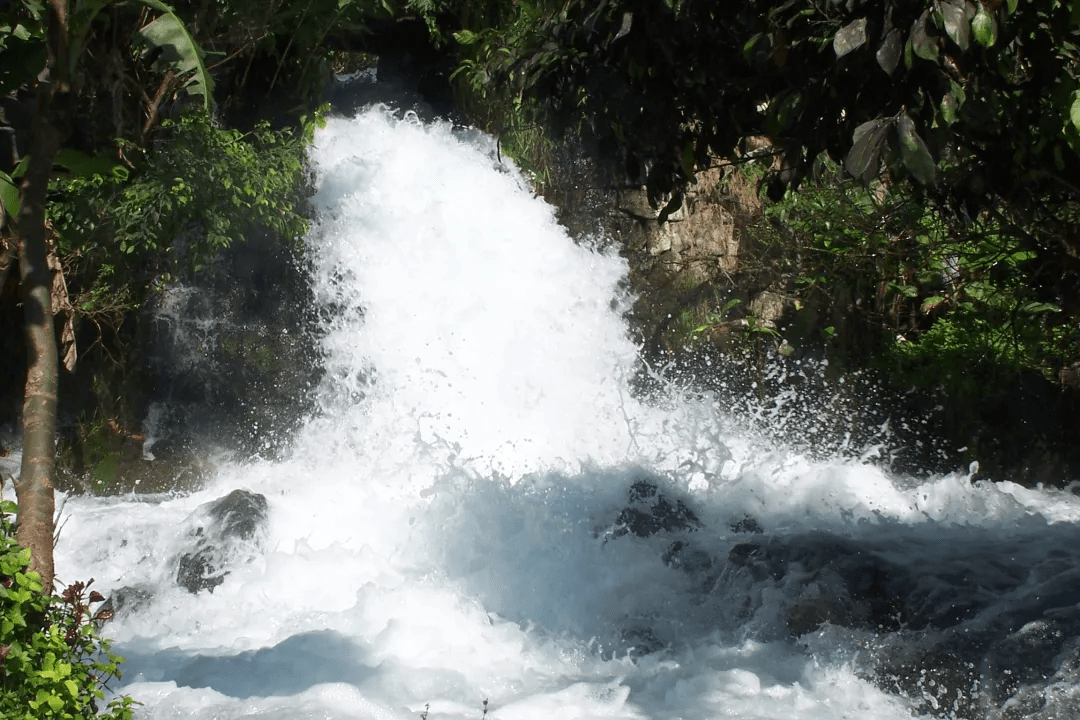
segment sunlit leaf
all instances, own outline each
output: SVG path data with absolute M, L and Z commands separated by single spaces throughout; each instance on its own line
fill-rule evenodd
M 908 298 L 915 298 L 918 294 L 917 288 L 911 285 L 895 283 L 889 283 L 890 287 L 904 296 Z
M 185 88 L 190 94 L 203 96 L 205 109 L 210 108 L 213 81 L 203 59 L 203 52 L 184 24 L 176 15 L 171 8 L 158 0 L 137 0 L 141 3 L 164 13 L 158 18 L 135 33 L 136 37 L 148 48 L 160 49 L 161 53 L 155 64 L 173 70 L 182 76 L 190 75 Z
M 925 299 L 921 306 L 921 311 L 925 314 L 945 301 L 945 298 L 940 296 L 933 296 Z
M 966 99 L 966 94 L 962 86 L 958 83 L 954 81 L 950 81 L 950 90 L 943 95 L 940 105 L 941 115 L 947 125 L 951 125 L 956 121 L 960 109 Z
M 866 18 L 860 18 L 841 28 L 835 35 L 833 41 L 833 49 L 838 59 L 865 45 L 868 39 Z
M 915 55 L 927 60 L 934 61 L 938 59 L 938 41 L 927 33 L 927 24 L 930 10 L 926 10 L 913 23 L 909 39 L 912 50 Z
M 970 18 L 965 0 L 942 0 L 939 5 L 939 10 L 946 33 L 962 50 L 966 51 L 970 44 L 971 29 Z
M 14 183 L 13 179 L 5 173 L 0 172 L 0 220 L 1 222 L 5 213 L 13 218 L 18 216 L 20 205 L 20 197 L 18 188 Z
M 897 126 L 897 133 L 903 162 L 918 182 L 924 185 L 933 185 L 935 178 L 935 163 L 925 143 L 916 131 L 914 123 L 905 110 L 898 119 Z
M 761 41 L 764 37 L 764 33 L 757 33 L 744 43 L 742 50 L 744 58 L 749 59 L 753 53 L 759 41 Z
M 1080 129 L 1080 89 L 1074 93 L 1070 111 L 1070 118 L 1075 128 Z
M 987 11 L 985 7 L 980 4 L 978 11 L 971 23 L 971 29 L 977 42 L 987 48 L 991 47 L 996 43 L 998 32 L 997 22 L 993 15 Z
M 105 156 L 92 156 L 77 150 L 69 148 L 62 148 L 57 154 L 54 160 L 54 165 L 67 169 L 75 176 L 88 177 L 96 175 L 105 176 L 117 176 L 117 165 L 127 172 L 127 168 L 121 164 Z
M 1050 312 L 1060 312 L 1061 308 L 1054 304 L 1042 302 L 1030 302 L 1022 305 L 1019 308 L 1021 312 L 1032 314 Z

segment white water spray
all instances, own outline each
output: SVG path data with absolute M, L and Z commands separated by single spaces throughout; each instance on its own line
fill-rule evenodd
M 781 588 L 755 591 L 756 612 L 741 612 L 736 591 L 718 589 L 663 561 L 670 537 L 614 537 L 610 531 L 633 483 L 645 477 L 692 501 L 702 524 L 693 541 L 719 558 L 739 541 L 728 527 L 748 514 L 771 532 L 835 532 L 887 542 L 915 525 L 1019 527 L 1080 519 L 1076 497 L 972 486 L 962 475 L 899 485 L 873 467 L 847 462 L 822 463 L 739 439 L 711 399 L 671 397 L 660 407 L 635 400 L 629 382 L 639 363 L 624 326 L 623 260 L 572 242 L 512 169 L 499 162 L 491 138 L 372 109 L 353 119 L 334 119 L 315 138 L 319 222 L 308 241 L 319 303 L 327 319 L 319 412 L 298 432 L 290 459 L 222 468 L 208 488 L 185 497 L 72 498 L 57 557 L 61 580 L 95 577 L 102 592 L 137 587 L 136 600 L 107 629 L 128 662 L 122 690 L 142 703 L 137 717 L 220 719 L 481 718 L 495 720 L 567 718 L 903 718 L 912 715 L 908 702 L 856 677 L 851 638 L 821 634 L 811 646 L 771 627 L 787 603 Z M 239 487 L 263 494 L 269 503 L 269 526 L 260 550 L 237 560 L 214 592 L 190 593 L 175 583 L 176 559 L 190 541 L 188 519 L 194 509 Z

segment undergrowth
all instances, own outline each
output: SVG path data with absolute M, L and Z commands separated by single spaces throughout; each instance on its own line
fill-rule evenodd
M 105 693 L 108 681 L 120 677 L 121 658 L 111 652 L 109 642 L 98 634 L 98 625 L 111 616 L 108 610 L 93 611 L 91 607 L 106 600 L 98 592 L 88 589 L 92 582 L 72 584 L 58 597 L 44 592 L 39 574 L 29 571 L 30 551 L 17 545 L 12 519 L 17 511 L 14 502 L 0 500 L 0 718 L 7 720 L 132 720 L 134 703 L 130 697 L 120 695 L 105 703 Z

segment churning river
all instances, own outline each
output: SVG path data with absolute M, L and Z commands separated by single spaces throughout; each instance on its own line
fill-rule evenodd
M 298 429 L 285 458 L 223 465 L 204 488 L 191 494 L 68 498 L 56 557 L 61 580 L 96 578 L 94 588 L 123 600 L 105 630 L 128 663 L 114 689 L 138 700 L 137 718 L 320 720 L 488 720 L 739 718 L 1080 717 L 1080 497 L 1070 492 L 971 482 L 965 473 L 922 480 L 891 475 L 856 458 L 821 461 L 763 440 L 708 394 L 672 390 L 645 402 L 632 389 L 642 365 L 623 318 L 631 300 L 621 287 L 628 267 L 617 255 L 573 242 L 514 170 L 501 163 L 491 137 L 373 108 L 318 131 L 313 150 L 318 220 L 306 244 L 320 316 L 325 370 L 313 415 Z M 194 564 L 211 582 L 185 588 L 177 572 Z M 222 534 L 220 522 L 232 522 L 239 535 L 216 550 L 205 544 Z M 228 496 L 253 514 L 234 522 L 218 500 Z

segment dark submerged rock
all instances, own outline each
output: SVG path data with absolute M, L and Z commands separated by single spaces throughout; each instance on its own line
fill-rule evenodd
M 141 585 L 137 586 L 123 586 L 112 593 L 98 611 L 99 617 L 104 612 L 104 618 L 109 620 L 135 612 L 147 605 L 153 597 L 153 590 L 147 586 Z
M 228 495 L 199 507 L 187 521 L 192 525 L 187 536 L 195 542 L 191 549 L 180 554 L 177 560 L 176 580 L 178 584 L 193 594 L 205 589 L 212 591 L 222 583 L 229 572 L 228 565 L 239 557 L 248 557 L 259 548 L 265 535 L 268 516 L 268 504 L 263 495 L 244 490 L 236 490 Z
M 621 511 L 609 533 L 612 539 L 631 533 L 639 537 L 649 537 L 661 532 L 692 531 L 702 526 L 696 515 L 680 500 L 670 500 L 661 492 L 656 484 L 648 480 L 639 480 L 632 485 L 628 494 L 628 506 Z

